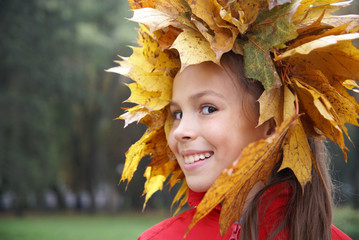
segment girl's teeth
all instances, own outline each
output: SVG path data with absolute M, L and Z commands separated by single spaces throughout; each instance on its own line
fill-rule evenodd
M 208 158 L 212 155 L 209 153 L 204 153 L 206 154 L 193 155 L 185 157 L 184 156 L 184 161 L 186 164 L 190 164 L 197 161 L 202 160 L 206 159 L 204 158 Z

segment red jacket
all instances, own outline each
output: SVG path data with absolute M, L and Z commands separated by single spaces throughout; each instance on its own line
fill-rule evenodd
M 190 223 L 197 209 L 193 208 L 185 211 L 179 215 L 165 220 L 145 231 L 138 239 L 139 240 L 192 240 L 199 240 L 203 239 L 210 240 L 234 240 L 239 239 L 240 226 L 234 224 L 221 239 L 219 223 L 220 207 L 218 207 L 210 212 L 210 213 L 198 222 L 189 232 L 185 239 L 184 236 Z M 288 196 L 292 191 L 282 185 L 286 183 L 282 183 L 272 187 L 265 192 L 262 197 L 263 202 L 271 201 L 269 205 L 266 209 L 264 213 L 264 209 L 260 209 L 259 214 L 264 214 L 263 221 L 265 223 L 273 223 L 283 215 L 283 207 L 288 203 Z M 190 191 L 188 202 L 188 206 L 197 206 L 204 196 L 204 193 L 198 193 Z M 332 224 L 332 240 L 350 240 L 350 238 Z M 266 224 L 259 227 L 259 240 L 264 240 L 268 238 L 272 224 Z M 289 228 L 284 228 L 275 238 L 276 240 L 289 239 Z

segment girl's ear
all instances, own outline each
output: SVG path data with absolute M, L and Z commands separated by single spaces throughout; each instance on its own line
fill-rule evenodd
M 266 127 L 265 128 L 265 136 L 266 138 L 272 135 L 275 131 L 276 124 L 274 118 L 272 118 L 268 120 L 264 123 Z

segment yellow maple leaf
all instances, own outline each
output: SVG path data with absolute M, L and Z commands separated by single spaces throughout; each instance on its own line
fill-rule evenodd
M 267 7 L 267 0 L 262 0 L 258 1 L 246 0 L 230 1 L 218 0 L 218 2 L 222 7 L 220 13 L 221 17 L 225 20 L 231 23 L 236 26 L 240 33 L 243 34 L 247 31 L 251 24 L 255 22 L 259 13 L 263 8 Z
M 127 181 L 129 183 L 131 180 L 135 171 L 136 171 L 139 163 L 142 158 L 153 153 L 153 149 L 151 149 L 157 145 L 152 141 L 155 139 L 159 139 L 160 134 L 160 130 L 156 130 L 158 131 L 153 131 L 149 133 L 145 133 L 141 138 L 141 139 L 131 146 L 126 153 L 126 159 L 128 159 L 125 163 L 124 169 L 121 177 L 121 181 Z
M 129 109 L 124 109 L 128 111 L 119 117 L 115 119 L 121 119 L 125 120 L 125 124 L 124 127 L 126 127 L 130 124 L 134 122 L 138 122 L 149 113 L 149 110 L 142 106 L 139 106 L 139 105 Z
M 153 111 L 154 110 L 158 110 L 163 108 L 169 103 L 170 99 L 162 99 L 161 96 L 161 92 L 158 92 L 146 91 L 140 84 L 136 83 L 130 83 L 132 84 L 127 84 L 131 91 L 131 95 L 130 96 L 126 101 L 138 104 L 144 106 L 148 109 Z
M 133 10 L 133 16 L 130 20 L 136 22 L 141 23 L 147 26 L 149 29 L 151 33 L 156 31 L 157 30 L 165 28 L 171 25 L 174 27 L 183 27 L 182 24 L 177 19 L 178 16 L 156 9 L 152 8 L 140 8 L 142 9 L 137 9 Z
M 260 113 L 259 118 L 258 125 L 260 125 L 273 117 L 278 127 L 282 122 L 291 117 L 298 111 L 295 108 L 295 98 L 293 94 L 287 86 L 283 85 L 283 86 L 269 90 L 265 90 L 261 96 L 258 100 L 260 104 Z
M 292 78 L 293 83 L 299 98 L 301 108 L 303 112 L 305 112 L 306 116 L 310 118 L 309 122 L 313 122 L 313 126 L 307 125 L 305 127 L 311 127 L 315 126 L 314 129 L 307 131 L 306 129 L 307 134 L 315 132 L 319 135 L 323 135 L 327 137 L 333 141 L 337 143 L 342 150 L 345 157 L 346 157 L 346 149 L 343 136 L 341 123 L 331 104 L 324 95 L 312 87 L 298 80 L 299 79 Z
M 258 122 L 258 126 L 262 124 L 268 120 L 272 118 L 274 118 L 275 121 L 278 126 L 283 120 L 283 89 L 280 87 L 277 88 L 273 88 L 270 90 L 265 90 L 258 100 L 260 108 L 260 113 Z
M 345 52 L 345 50 L 350 50 L 344 45 L 347 44 L 348 40 L 351 40 L 359 38 L 359 33 L 353 33 L 351 34 L 347 34 L 336 36 L 329 36 L 323 37 L 307 43 L 301 45 L 295 48 L 285 52 L 274 59 L 277 60 L 275 61 L 294 56 L 299 57 L 299 55 L 306 55 L 312 52 L 318 51 L 319 52 L 327 52 L 329 46 L 330 50 L 339 50 L 343 52 Z
M 299 119 L 290 127 L 286 136 L 283 147 L 283 160 L 279 171 L 286 168 L 290 168 L 293 172 L 301 185 L 303 194 L 304 192 L 304 187 L 307 182 L 311 181 L 312 173 L 312 162 L 314 161 L 311 150 L 307 138 L 307 136 Z
M 188 29 L 190 30 L 184 30 L 177 38 L 173 43 L 172 48 L 176 49 L 180 55 L 181 63 L 181 71 L 186 67 L 190 65 L 197 64 L 202 62 L 209 61 L 217 62 L 216 55 L 212 49 L 211 50 L 210 45 L 208 42 L 199 32 L 195 31 Z
M 144 209 L 150 197 L 156 192 L 160 190 L 162 190 L 164 183 L 170 174 L 174 171 L 177 166 L 178 165 L 176 161 L 153 161 L 146 169 L 144 175 L 145 176 L 147 180 L 144 187 L 143 195 L 145 195 L 145 200 L 143 208 Z
M 345 91 L 344 86 L 339 84 L 333 86 L 324 75 L 318 70 L 311 68 L 311 66 L 297 66 L 294 70 L 294 75 L 302 81 L 318 90 L 320 92 L 325 95 L 328 100 L 335 111 L 342 129 L 346 134 L 347 132 L 346 128 L 344 124 L 349 123 L 358 126 L 357 120 L 358 116 L 359 105 L 352 96 L 351 96 Z M 344 95 L 340 94 L 342 93 L 347 93 Z
M 297 31 L 300 35 L 297 39 L 293 41 L 293 42 L 287 50 L 295 48 L 304 44 L 315 40 L 324 37 L 334 35 L 339 35 L 347 33 L 346 30 L 351 22 L 348 22 L 333 28 L 327 25 L 323 25 L 320 20 L 320 22 L 315 22 L 311 25 Z M 327 31 L 322 31 L 325 30 Z M 317 33 L 320 32 L 319 34 Z
M 323 9 L 325 9 L 329 12 L 332 12 L 339 9 L 337 8 L 342 6 L 338 5 L 331 5 L 331 4 L 343 1 L 341 0 L 301 0 L 300 4 L 297 8 L 293 16 L 293 22 L 296 24 L 307 24 L 309 23 L 304 20 L 310 21 L 314 19 L 322 13 Z
M 219 59 L 222 54 L 231 50 L 233 46 L 235 40 L 239 32 L 237 28 L 231 24 L 228 24 L 228 22 L 224 21 L 220 15 L 221 5 L 217 1 L 213 0 L 210 1 L 206 0 L 197 0 L 195 1 L 190 1 L 189 4 L 191 8 L 192 12 L 195 17 L 192 21 L 197 27 L 197 28 L 207 40 L 210 44 L 210 46 L 216 54 L 216 59 Z

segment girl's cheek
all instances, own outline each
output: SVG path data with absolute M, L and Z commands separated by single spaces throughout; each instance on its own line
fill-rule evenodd
M 174 132 L 174 127 L 172 127 L 171 131 L 169 133 L 168 137 L 168 141 L 167 141 L 170 148 L 172 152 L 176 154 L 177 146 L 176 141 L 174 137 L 173 130 Z

